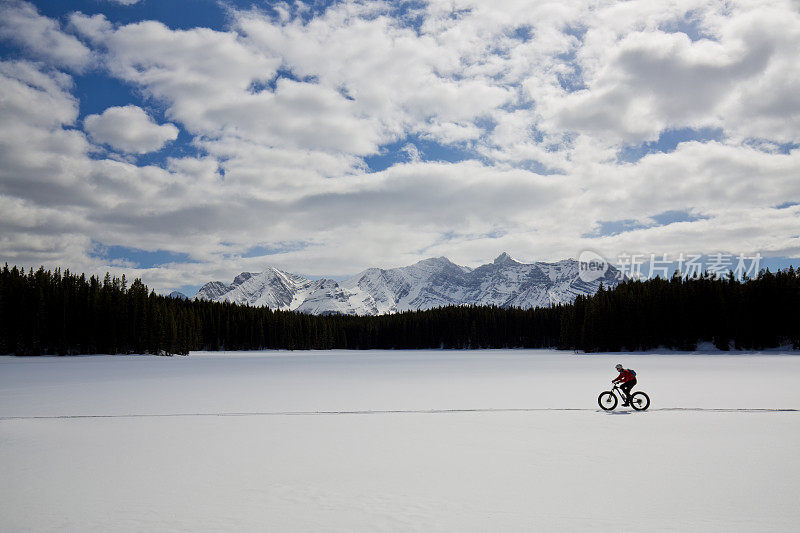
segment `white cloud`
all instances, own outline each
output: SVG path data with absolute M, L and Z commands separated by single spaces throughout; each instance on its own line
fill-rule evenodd
M 96 43 L 102 39 L 104 35 L 112 30 L 113 26 L 104 15 L 100 14 L 89 16 L 79 12 L 75 12 L 68 16 L 68 28 L 78 34 L 82 37 Z
M 81 70 L 89 64 L 92 58 L 90 50 L 76 38 L 62 31 L 59 22 L 39 14 L 37 10 L 32 4 L 23 1 L 9 0 L 0 7 L 0 39 L 8 40 L 26 48 L 29 53 L 37 57 L 51 62 L 56 65 L 74 69 Z
M 142 154 L 159 150 L 168 142 L 176 140 L 180 130 L 172 124 L 158 124 L 142 109 L 136 106 L 130 105 L 122 107 L 110 107 L 101 114 L 88 115 L 84 120 L 84 128 L 94 142 L 109 145 L 122 152 Z
M 91 45 L 105 69 L 191 135 L 198 154 L 168 158 L 161 168 L 102 157 L 75 126 L 79 107 L 70 76 L 29 61 L 0 63 L 0 207 L 3 212 L 0 255 L 20 264 L 49 264 L 93 271 L 106 265 L 86 253 L 97 243 L 187 253 L 197 262 L 137 271 L 158 289 L 198 283 L 271 264 L 307 274 L 348 274 L 370 265 L 397 266 L 440 254 L 473 266 L 506 250 L 520 259 L 556 260 L 592 247 L 612 257 L 621 252 L 715 251 L 797 253 L 797 209 L 773 210 L 773 206 L 799 200 L 800 149 L 787 153 L 786 144 L 800 142 L 800 92 L 796 50 L 800 48 L 800 19 L 789 4 L 776 0 L 721 3 L 696 0 L 605 2 L 442 1 L 416 6 L 401 19 L 394 2 L 338 2 L 312 18 L 296 4 L 281 5 L 276 19 L 256 10 L 231 11 L 231 25 L 225 32 L 202 28 L 175 30 L 152 20 L 119 26 L 101 16 L 72 15 L 69 28 Z M 130 154 L 157 150 L 178 135 L 175 125 L 157 123 L 136 102 L 85 118 L 84 127 L 92 140 Z M 667 129 L 714 127 L 723 131 L 718 142 L 683 142 L 669 153 L 652 153 L 633 163 L 618 163 L 617 152 L 625 145 L 655 140 Z M 661 212 L 686 210 L 705 215 L 705 219 L 588 238 L 598 221 L 647 220 Z M 390 143 L 408 147 L 395 166 L 369 174 L 364 159 Z M 452 164 L 423 161 L 439 158 L 431 141 L 476 151 L 475 159 Z M 303 243 L 282 254 L 246 258 L 246 251 L 264 243 Z M 60 29 L 57 22 L 38 16 L 36 27 Z M 45 57 L 31 44 L 32 58 Z

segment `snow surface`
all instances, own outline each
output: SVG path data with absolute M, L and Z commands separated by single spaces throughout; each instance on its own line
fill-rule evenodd
M 0 357 L 0 531 L 726 531 L 796 531 L 800 518 L 800 411 L 800 357 L 796 354 L 574 354 L 566 351 L 461 351 L 193 353 L 190 357 L 111 356 L 22 358 Z M 654 401 L 646 413 L 598 411 L 596 397 L 616 374 L 612 366 L 619 361 L 637 371 L 641 387 Z

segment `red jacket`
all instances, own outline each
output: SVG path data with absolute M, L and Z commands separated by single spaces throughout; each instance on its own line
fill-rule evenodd
M 613 382 L 618 383 L 626 383 L 636 379 L 634 375 L 627 369 L 623 369 L 620 373 L 618 377 L 613 380 Z

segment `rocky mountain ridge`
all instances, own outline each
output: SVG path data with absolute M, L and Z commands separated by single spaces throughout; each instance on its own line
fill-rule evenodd
M 572 302 L 576 296 L 596 293 L 601 282 L 609 288 L 619 283 L 619 271 L 612 266 L 598 279 L 586 282 L 580 278 L 578 260 L 568 259 L 553 263 L 539 262 L 522 264 L 504 252 L 492 262 L 473 269 L 455 264 L 445 257 L 430 258 L 409 266 L 389 269 L 370 268 L 344 281 L 325 279 L 311 280 L 301 276 L 270 267 L 260 273 L 242 272 L 229 284 L 218 281 L 207 283 L 198 291 L 196 298 L 204 300 L 227 301 L 284 310 L 293 310 L 314 314 L 343 314 L 374 315 L 452 305 L 494 305 L 505 307 L 532 308 Z

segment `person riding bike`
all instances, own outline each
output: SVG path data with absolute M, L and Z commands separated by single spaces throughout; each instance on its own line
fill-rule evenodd
M 611 382 L 619 385 L 619 387 L 625 394 L 625 400 L 622 406 L 628 406 L 630 401 L 631 394 L 631 390 L 637 383 L 637 381 L 634 373 L 629 370 L 624 368 L 621 364 L 617 364 L 615 368 L 621 374 Z

